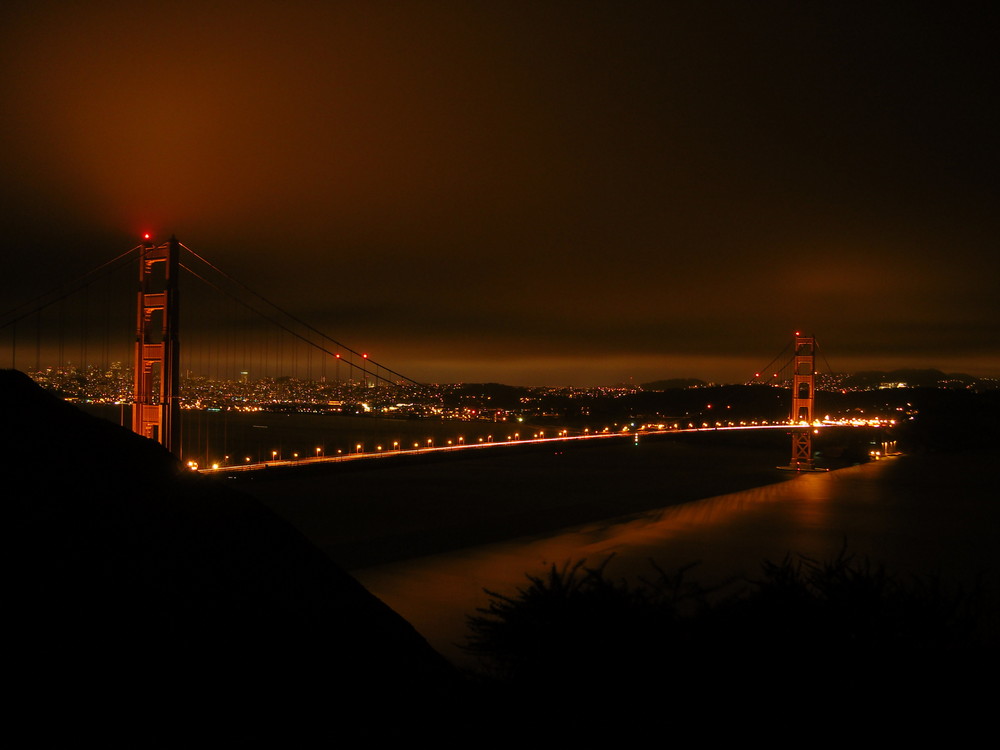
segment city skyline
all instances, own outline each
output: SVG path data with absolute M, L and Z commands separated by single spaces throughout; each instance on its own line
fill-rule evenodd
M 829 7 L 776 3 L 586 3 L 274 4 L 95 3 L 74 7 L 44 2 L 7 4 L 0 12 L 2 123 L 2 309 L 131 248 L 147 230 L 160 241 L 173 235 L 312 324 L 420 382 L 502 382 L 520 385 L 591 385 L 690 377 L 742 383 L 801 331 L 815 335 L 833 371 L 933 368 L 983 377 L 1000 377 L 1000 325 L 995 94 L 990 70 L 993 11 L 974 6 L 939 11 L 848 3 Z

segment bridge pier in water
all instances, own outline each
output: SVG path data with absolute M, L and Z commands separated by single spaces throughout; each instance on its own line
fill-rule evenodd
M 812 434 L 811 429 L 814 419 L 815 383 L 815 336 L 801 336 L 797 331 L 794 345 L 791 420 L 793 423 L 804 424 L 808 426 L 791 434 L 791 456 L 789 465 L 777 468 L 794 471 L 817 471 L 812 454 Z

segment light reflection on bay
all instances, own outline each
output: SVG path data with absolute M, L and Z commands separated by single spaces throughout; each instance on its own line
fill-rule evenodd
M 615 578 L 655 577 L 652 561 L 667 573 L 694 562 L 693 576 L 707 585 L 735 576 L 755 577 L 763 559 L 779 560 L 792 553 L 820 560 L 836 557 L 846 545 L 849 553 L 887 564 L 902 573 L 929 573 L 967 577 L 984 568 L 993 573 L 998 569 L 991 555 L 1000 540 L 1000 513 L 986 495 L 985 474 L 962 470 L 963 458 L 945 458 L 930 462 L 903 457 L 826 473 L 804 474 L 786 482 L 568 529 L 550 536 L 520 539 L 353 572 L 362 584 L 413 624 L 437 649 L 458 664 L 464 660 L 457 646 L 465 637 L 465 616 L 488 603 L 484 589 L 510 594 L 526 583 L 525 573 L 542 574 L 550 567 L 584 559 L 594 567 L 613 555 L 606 571 Z

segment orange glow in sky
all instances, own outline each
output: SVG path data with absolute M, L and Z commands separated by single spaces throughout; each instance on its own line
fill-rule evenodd
M 991 100 L 993 44 L 973 12 L 948 24 L 915 8 L 903 28 L 889 9 L 867 8 L 864 23 L 825 5 L 725 7 L 646 2 L 624 4 L 321 4 L 302 2 L 195 5 L 189 2 L 66 4 L 43 1 L 0 10 L 2 122 L 0 168 L 7 267 L 0 289 L 5 301 L 47 280 L 28 258 L 40 253 L 92 267 L 128 248 L 138 226 L 179 239 L 319 327 L 426 379 L 463 380 L 493 368 L 533 383 L 692 377 L 744 380 L 770 358 L 797 325 L 819 337 L 834 369 L 918 366 L 1000 375 L 1000 331 L 994 143 L 1000 122 L 982 103 Z

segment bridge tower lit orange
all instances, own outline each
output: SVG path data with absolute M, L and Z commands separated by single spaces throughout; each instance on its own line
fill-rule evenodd
M 815 380 L 815 336 L 802 336 L 796 331 L 793 365 L 793 380 L 791 422 L 812 425 L 814 416 Z M 792 449 L 789 470 L 814 470 L 812 450 L 812 429 L 805 429 L 792 432 Z
M 180 452 L 178 307 L 179 243 L 173 236 L 169 242 L 158 245 L 148 241 L 148 234 L 140 249 L 136 338 L 134 354 L 134 378 L 132 430 L 160 443 L 177 456 Z

